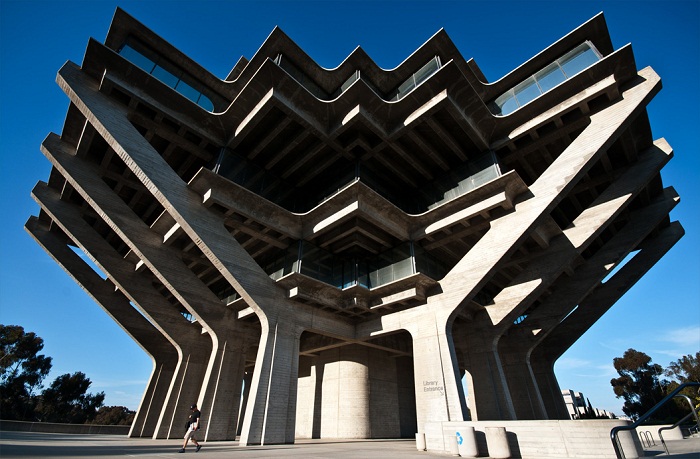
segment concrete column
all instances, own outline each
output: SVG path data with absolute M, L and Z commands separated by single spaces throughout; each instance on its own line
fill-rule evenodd
M 559 386 L 558 381 L 554 372 L 553 362 L 547 361 L 540 359 L 533 361 L 531 356 L 530 367 L 532 372 L 532 376 L 536 382 L 547 414 L 547 419 L 551 419 L 568 420 L 570 417 Z
M 322 416 L 323 426 L 321 438 L 331 437 L 340 438 L 372 438 L 370 412 L 370 373 L 368 353 L 368 349 L 358 345 L 349 345 L 324 353 L 327 358 L 323 375 L 324 400 L 326 400 Z M 331 413 L 326 409 L 331 405 Z
M 418 432 L 425 432 L 424 428 L 425 422 L 436 421 L 461 421 L 465 420 L 466 404 L 462 388 L 459 368 L 457 364 L 454 346 L 447 324 L 447 319 L 430 315 L 415 323 L 409 331 L 412 335 L 413 343 L 414 375 L 416 403 L 416 412 Z
M 509 388 L 509 383 L 506 378 L 496 351 L 495 337 L 491 335 L 492 331 L 484 327 L 472 326 L 465 327 L 455 333 L 456 346 L 458 346 L 463 360 L 459 362 L 459 366 L 466 369 L 469 388 L 468 407 L 470 416 L 472 421 L 495 420 L 509 420 L 516 419 L 515 411 Z M 483 318 L 479 319 L 477 314 L 474 322 L 481 323 L 486 322 Z M 479 314 L 485 316 L 485 311 Z
M 523 355 L 519 353 L 507 353 L 498 351 L 505 377 L 508 382 L 508 386 L 516 417 L 519 420 L 549 419 L 540 388 L 534 378 L 529 362 L 529 355 Z
M 510 381 L 518 381 L 519 398 L 513 393 L 516 388 L 511 387 L 514 400 L 518 398 L 519 408 L 518 419 L 541 419 L 544 414 L 544 404 L 540 395 L 537 383 L 530 369 L 530 354 L 532 349 L 568 314 L 582 301 L 592 288 L 606 276 L 609 267 L 619 262 L 630 252 L 665 218 L 678 202 L 678 197 L 673 189 L 668 189 L 648 206 L 630 213 L 629 220 L 622 229 L 575 270 L 572 276 L 563 278 L 553 286 L 553 292 L 522 322 L 511 327 L 511 332 L 499 340 L 499 352 Z
M 679 222 L 672 222 L 669 226 L 663 227 L 655 237 L 648 238 L 638 246 L 639 252 L 623 267 L 603 284 L 599 284 L 579 305 L 577 309 L 570 314 L 541 341 L 532 351 L 531 360 L 538 370 L 548 366 L 552 367 L 555 361 L 584 333 L 622 296 L 666 254 L 684 234 L 684 230 Z M 548 372 L 535 371 L 535 376 L 540 381 L 547 377 Z
M 253 371 L 251 367 L 245 370 L 243 380 L 243 390 L 242 399 L 240 405 L 240 412 L 238 418 L 238 425 L 236 435 L 240 437 L 242 430 L 243 420 L 245 416 L 247 404 L 248 402 L 252 380 Z
M 274 309 L 285 300 L 284 294 L 224 226 L 221 216 L 203 206 L 203 196 L 193 191 L 148 142 L 128 121 L 126 110 L 99 92 L 94 81 L 69 62 L 59 72 L 57 82 L 75 105 L 131 170 L 166 210 L 178 226 L 186 233 L 213 265 L 257 314 L 262 322 L 267 320 L 266 315 L 275 314 Z M 164 249 L 158 237 L 131 219 L 121 217 L 131 213 L 127 207 L 104 217 L 117 232 L 125 235 L 132 249 L 197 320 L 211 336 L 214 348 L 205 377 L 204 387 L 212 388 L 209 378 L 216 373 L 217 353 L 226 333 L 237 325 L 234 315 L 226 319 L 227 310 L 206 286 L 174 256 Z M 228 416 L 237 418 L 238 408 L 236 403 L 230 404 Z M 82 175 L 79 183 L 72 183 L 80 191 L 83 181 L 91 181 L 88 176 Z M 293 442 L 293 432 L 290 439 L 286 436 L 274 437 Z M 100 201 L 99 207 L 109 207 L 109 202 Z M 245 428 L 241 436 L 248 438 Z M 256 370 L 255 379 L 261 376 Z M 64 163 L 62 169 L 70 167 Z M 265 423 L 269 417 L 263 417 Z M 228 431 L 235 433 L 235 428 Z
M 225 336 L 226 340 L 219 343 L 213 367 L 215 372 L 209 380 L 209 385 L 204 390 L 204 396 L 200 406 L 203 416 L 208 420 L 205 424 L 205 437 L 207 441 L 226 440 L 237 437 L 237 425 L 244 373 L 246 356 L 245 342 L 241 342 L 240 338 L 235 336 Z
M 91 227 L 83 220 L 77 206 L 61 200 L 57 191 L 40 182 L 33 189 L 32 196 L 42 208 L 54 221 L 109 277 L 112 281 L 172 344 L 177 352 L 177 364 L 172 370 L 171 380 L 161 379 L 168 389 L 164 399 L 157 405 L 151 404 L 150 412 L 158 414 L 155 427 L 146 431 L 155 438 L 167 438 L 182 436 L 182 426 L 189 413 L 189 406 L 196 402 L 206 368 L 205 363 L 211 351 L 211 339 L 206 335 L 201 335 L 201 327 L 190 323 L 154 288 L 147 272 L 141 273 L 135 272 L 135 266 L 123 257 Z M 160 376 L 165 377 L 167 372 Z
M 160 408 L 167 399 L 168 392 L 178 361 L 178 350 L 168 341 L 164 335 L 130 305 L 127 299 L 108 281 L 103 281 L 98 274 L 67 246 L 67 240 L 61 240 L 57 232 L 52 232 L 42 226 L 37 218 L 32 217 L 24 227 L 34 238 L 75 281 L 151 356 L 154 366 L 131 428 L 129 433 L 130 437 L 148 437 L 154 434 L 160 415 Z
M 294 443 L 299 351 L 299 341 L 302 330 L 293 326 L 293 317 L 279 316 L 262 324 L 262 335 L 259 346 L 251 386 L 251 397 L 248 402 L 239 445 L 257 445 Z

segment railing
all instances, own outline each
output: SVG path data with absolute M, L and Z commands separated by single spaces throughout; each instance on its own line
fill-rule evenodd
M 674 397 L 686 387 L 700 387 L 700 382 L 688 382 L 681 385 L 673 391 L 632 424 L 627 426 L 617 426 L 612 429 L 610 435 L 614 450 L 618 459 L 624 459 L 625 457 L 620 443 L 618 439 L 618 433 L 621 431 L 625 431 L 634 430 Z
M 664 447 L 667 454 L 670 454 L 667 447 L 662 435 L 662 430 L 670 430 L 676 428 L 692 416 L 695 416 L 696 428 L 700 430 L 700 420 L 698 420 L 698 416 L 694 406 L 690 398 L 685 395 L 681 394 L 677 394 L 676 397 L 682 397 L 686 399 L 690 407 L 691 412 L 689 413 L 676 423 L 669 427 L 663 427 L 658 430 L 658 434 L 662 444 Z

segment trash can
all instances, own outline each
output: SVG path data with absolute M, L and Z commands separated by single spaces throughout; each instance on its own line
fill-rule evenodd
M 471 458 L 478 457 L 479 454 L 476 439 L 475 431 L 474 427 L 468 426 L 460 429 L 456 434 L 458 445 L 458 449 L 460 457 L 467 457 Z
M 511 457 L 510 450 L 507 438 L 505 427 L 485 427 L 485 434 L 489 455 L 489 457 L 496 459 L 507 459 Z

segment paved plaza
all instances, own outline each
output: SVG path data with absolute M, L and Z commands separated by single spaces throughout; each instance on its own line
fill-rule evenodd
M 111 435 L 77 435 L 2 431 L 0 435 L 0 455 L 3 459 L 18 458 L 39 458 L 72 457 L 95 458 L 134 457 L 146 458 L 165 457 L 183 457 L 177 452 L 181 446 L 181 440 L 163 440 L 137 439 Z M 309 441 L 301 440 L 292 445 L 252 446 L 243 447 L 232 441 L 202 443 L 203 448 L 196 454 L 193 446 L 188 446 L 185 454 L 194 455 L 198 458 L 254 458 L 293 457 L 310 459 L 315 458 L 368 458 L 381 457 L 385 459 L 446 457 L 443 455 L 416 451 L 415 440 L 356 440 L 338 441 L 316 440 Z
M 96 458 L 137 457 L 141 458 L 184 457 L 177 453 L 181 445 L 177 440 L 165 440 L 137 439 L 111 435 L 81 435 L 0 431 L 0 455 L 3 459 L 24 458 L 55 458 L 59 457 L 82 458 Z M 224 458 L 231 459 L 295 457 L 308 459 L 321 458 L 347 459 L 366 458 L 398 459 L 451 457 L 450 455 L 416 451 L 414 440 L 404 439 L 400 440 L 299 440 L 293 445 L 251 446 L 239 446 L 238 442 L 228 441 L 203 443 L 203 448 L 197 453 L 189 446 L 185 454 L 198 454 L 196 458 Z M 660 444 L 647 449 L 646 457 L 666 457 L 674 459 L 700 459 L 700 438 L 682 440 L 668 441 L 667 445 L 671 454 L 667 456 Z

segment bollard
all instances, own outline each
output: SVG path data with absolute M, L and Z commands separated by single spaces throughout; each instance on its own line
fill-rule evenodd
M 459 456 L 458 443 L 458 437 L 455 435 L 448 435 L 448 439 L 450 454 L 453 456 Z
M 474 458 L 479 456 L 478 447 L 476 442 L 476 438 L 475 431 L 474 427 L 469 426 L 461 428 L 459 432 L 457 432 L 458 445 L 459 455 L 462 457 L 467 457 Z
M 510 450 L 507 438 L 505 427 L 485 427 L 485 433 L 489 455 L 489 457 L 496 459 L 507 459 L 511 457 Z
M 416 446 L 418 451 L 425 451 L 426 449 L 426 445 L 425 434 L 423 433 L 417 433 L 415 434 L 416 440 Z

